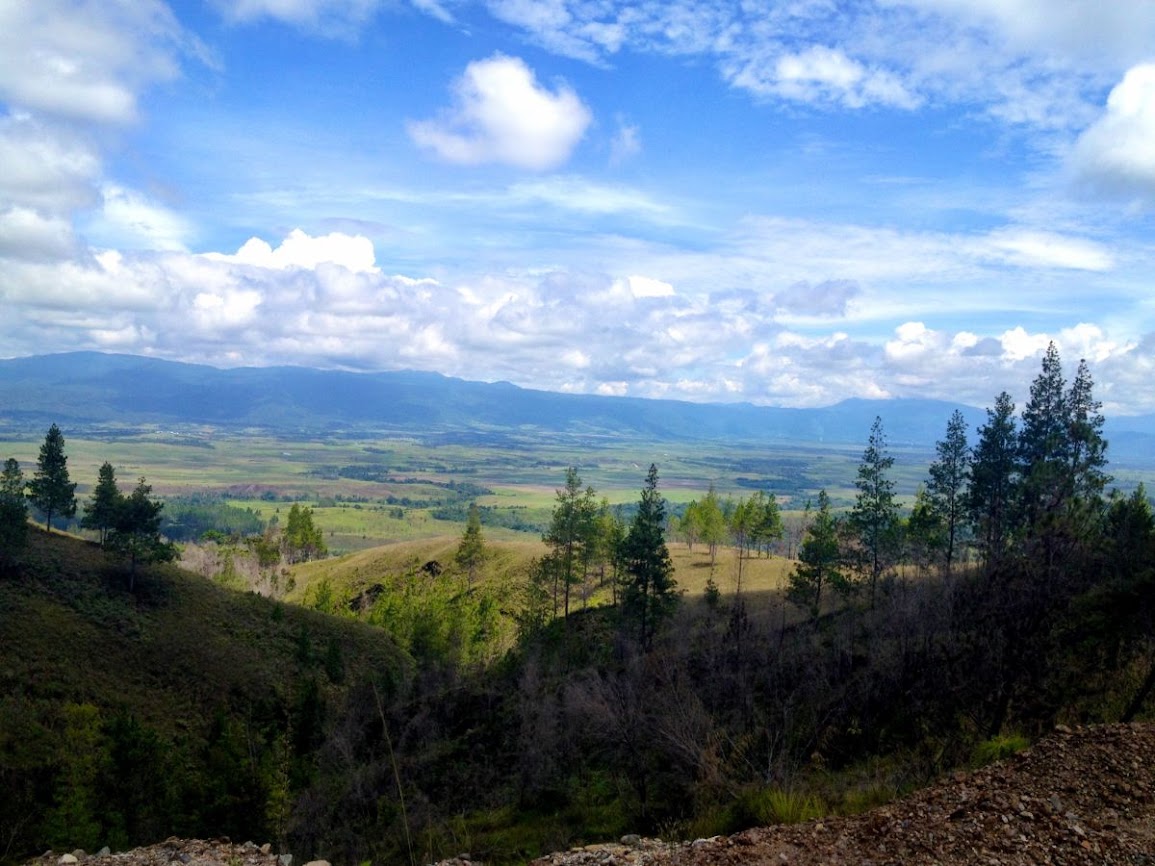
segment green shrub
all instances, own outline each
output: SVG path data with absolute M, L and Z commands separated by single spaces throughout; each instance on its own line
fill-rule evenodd
M 739 820 L 748 825 L 789 824 L 799 823 L 821 817 L 828 813 L 828 809 L 820 797 L 778 788 L 761 788 L 751 790 L 741 795 L 736 805 Z
M 1013 734 L 999 735 L 982 742 L 976 747 L 972 756 L 972 764 L 977 768 L 1004 759 L 1028 748 L 1030 744 L 1025 736 Z

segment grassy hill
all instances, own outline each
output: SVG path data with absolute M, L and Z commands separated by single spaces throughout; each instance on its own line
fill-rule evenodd
M 170 833 L 276 837 L 284 821 L 276 803 L 308 776 L 312 752 L 326 708 L 339 704 L 356 684 L 384 677 L 402 680 L 413 665 L 382 630 L 248 594 L 230 592 L 170 566 L 138 573 L 135 593 L 126 592 L 122 566 L 91 544 L 63 535 L 31 531 L 29 549 L 15 572 L 0 577 L 0 788 L 0 861 L 6 862 L 53 845 L 61 848 L 117 846 L 162 838 Z

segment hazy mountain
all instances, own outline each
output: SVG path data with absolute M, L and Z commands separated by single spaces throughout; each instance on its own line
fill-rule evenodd
M 983 409 L 929 400 L 848 400 L 834 406 L 815 409 L 788 409 L 738 404 L 699 404 L 677 401 L 562 394 L 520 388 L 508 383 L 478 383 L 425 372 L 361 373 L 290 367 L 224 369 L 134 356 L 79 352 L 0 360 L 0 423 L 37 428 L 53 421 L 75 425 L 208 425 L 225 428 L 259 428 L 287 433 L 351 431 L 405 432 L 425 436 L 540 432 L 562 434 L 623 435 L 662 440 L 688 440 L 864 442 L 874 417 L 881 415 L 891 444 L 932 445 L 942 434 L 952 410 L 960 408 L 973 429 L 986 419 Z M 1155 442 L 1155 417 L 1112 420 L 1110 431 L 1127 452 L 1150 453 Z

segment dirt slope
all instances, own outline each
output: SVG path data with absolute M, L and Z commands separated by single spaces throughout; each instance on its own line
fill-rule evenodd
M 1155 725 L 1111 725 L 1069 731 L 1062 727 L 1027 751 L 973 773 L 960 774 L 905 799 L 854 818 L 817 821 L 801 825 L 755 829 L 732 836 L 671 845 L 649 840 L 551 855 L 534 862 L 536 866 L 575 866 L 599 863 L 677 864 L 681 866 L 819 866 L 883 866 L 887 864 L 970 864 L 1013 866 L 1032 864 L 1125 864 L 1129 866 L 1155 866 Z

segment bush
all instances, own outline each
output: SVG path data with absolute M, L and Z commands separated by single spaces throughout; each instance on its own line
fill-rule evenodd
M 981 743 L 975 748 L 972 758 L 972 764 L 977 768 L 1009 757 L 1029 747 L 1030 743 L 1027 738 L 1019 734 L 998 735 Z

